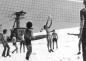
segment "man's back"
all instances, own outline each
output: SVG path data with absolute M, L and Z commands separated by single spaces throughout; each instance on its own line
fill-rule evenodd
M 86 26 L 86 8 L 82 8 L 84 9 L 81 9 L 80 13 L 81 19 L 81 21 L 84 20 L 84 29 Z
M 25 31 L 24 38 L 27 39 L 31 39 L 31 30 L 27 29 Z
M 84 9 L 81 9 L 80 13 L 81 21 L 83 21 L 84 22 L 82 32 L 82 36 L 80 37 L 84 40 L 81 41 L 84 43 L 86 43 L 85 39 L 86 41 L 86 8 L 82 8 Z
M 31 29 L 26 29 L 25 32 L 24 37 L 26 45 L 27 44 L 31 44 L 32 34 L 32 33 Z

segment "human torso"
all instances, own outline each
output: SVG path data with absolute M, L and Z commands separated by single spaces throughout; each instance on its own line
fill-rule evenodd
M 47 35 L 47 39 L 51 39 L 51 35 L 49 29 L 47 29 L 49 28 L 45 29 Z
M 8 35 L 7 34 L 3 34 L 4 41 L 7 41 Z
M 16 43 L 16 37 L 13 37 L 12 39 L 13 43 Z
M 32 33 L 31 29 L 26 29 L 25 32 L 24 37 L 26 45 L 27 44 L 31 44 L 31 31 Z
M 86 28 L 86 8 L 84 8 L 80 11 L 84 18 L 84 27 L 82 28 Z
M 52 37 L 55 38 L 57 38 L 57 34 L 56 33 L 52 33 Z
M 81 35 L 82 42 L 86 44 L 86 40 L 85 42 L 86 38 L 86 8 L 83 8 L 83 10 L 82 8 L 80 12 L 83 17 L 84 21 L 84 23 L 82 33 L 82 37 Z
M 9 43 L 7 41 L 8 35 L 7 34 L 3 34 L 2 41 L 3 46 L 5 46 Z

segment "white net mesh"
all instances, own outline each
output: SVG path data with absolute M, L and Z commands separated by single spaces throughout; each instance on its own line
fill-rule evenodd
M 25 23 L 30 20 L 32 20 L 35 30 L 39 30 L 45 23 L 48 16 L 49 15 L 51 14 L 53 19 L 53 23 L 52 28 L 56 29 L 60 28 L 71 27 L 79 26 L 80 19 L 79 15 L 80 11 L 83 7 L 83 5 L 82 1 L 76 2 L 77 1 L 62 0 L 0 0 L 0 23 L 4 24 L 3 25 L 3 27 L 12 27 L 13 23 L 14 22 L 9 20 L 13 20 L 12 17 L 13 19 L 12 15 L 14 12 L 24 10 L 26 13 L 27 11 L 27 16 L 26 18 L 21 20 L 21 27 L 26 25 L 25 24 Z M 9 24 L 11 25 L 8 25 Z

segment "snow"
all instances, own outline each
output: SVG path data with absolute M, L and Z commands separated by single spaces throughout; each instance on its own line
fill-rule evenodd
M 36 40 L 32 41 L 32 53 L 30 57 L 30 61 L 82 61 L 83 59 L 82 58 L 82 54 L 78 55 L 77 56 L 78 50 L 78 42 L 79 40 L 77 36 L 71 35 L 66 34 L 69 33 L 78 34 L 79 32 L 79 27 L 74 27 L 76 28 L 71 28 L 56 30 L 56 31 L 58 35 L 58 49 L 55 49 L 54 52 L 49 53 L 47 47 L 47 43 L 45 37 L 44 39 Z M 11 57 L 7 57 L 5 58 L 1 56 L 3 49 L 3 47 L 0 43 L 0 61 L 26 61 L 25 58 L 26 51 L 24 54 L 24 52 L 20 53 L 20 52 L 12 54 L 13 53 L 11 53 Z M 10 47 L 11 51 L 10 52 L 12 52 L 14 48 L 14 47 L 11 43 L 9 44 L 11 48 Z M 41 32 L 43 33 L 39 32 L 39 34 L 45 34 L 45 32 Z M 35 33 L 36 36 L 38 33 Z M 19 47 L 19 42 L 18 45 Z

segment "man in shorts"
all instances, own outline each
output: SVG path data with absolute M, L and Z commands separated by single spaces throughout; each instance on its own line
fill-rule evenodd
M 58 48 L 57 39 L 58 41 L 58 36 L 56 32 L 55 31 L 54 29 L 52 35 L 52 36 L 53 48 L 54 50 L 54 43 L 56 43 L 56 48 Z
M 32 52 L 32 46 L 31 42 L 33 37 L 33 33 L 32 29 L 33 31 L 32 26 L 32 22 L 27 22 L 26 27 L 25 33 L 24 33 L 25 45 L 27 49 L 26 58 L 26 60 L 29 60 L 30 56 Z

